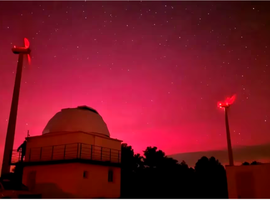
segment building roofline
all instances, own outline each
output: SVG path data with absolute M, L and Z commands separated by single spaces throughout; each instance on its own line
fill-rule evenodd
M 81 131 L 62 131 L 60 132 L 53 132 L 40 135 L 33 136 L 27 137 L 26 136 L 26 140 L 37 137 L 44 137 L 55 136 L 67 134 L 81 133 L 89 135 L 91 135 L 99 137 L 108 139 L 116 141 L 122 142 L 124 141 L 114 138 L 112 138 L 101 133 L 93 132 L 90 133 Z
M 24 167 L 25 166 L 28 166 L 43 165 L 63 164 L 71 163 L 86 164 L 98 165 L 107 166 L 117 167 L 121 167 L 121 161 L 119 162 L 112 162 L 106 161 L 92 160 L 82 159 L 78 158 L 80 159 L 75 159 L 61 160 L 57 160 L 43 161 L 39 161 L 33 162 L 35 161 L 28 162 L 26 161 L 22 163 Z
M 92 112 L 97 114 L 100 115 L 97 111 L 97 110 L 94 109 L 90 107 L 85 105 L 80 105 L 82 106 L 78 106 L 74 108 L 65 108 L 61 109 L 61 111 L 59 112 L 66 110 L 71 110 L 69 109 L 74 110 L 82 110 Z

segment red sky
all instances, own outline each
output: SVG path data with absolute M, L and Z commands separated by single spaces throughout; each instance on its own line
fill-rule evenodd
M 0 2 L 0 31 L 1 35 L 0 46 L 0 154 L 2 154 L 10 108 L 14 82 L 17 58 L 11 51 L 12 45 L 21 45 L 24 37 L 29 38 L 32 49 L 32 65 L 24 68 L 23 73 L 16 132 L 15 147 L 21 143 L 29 130 L 31 135 L 39 135 L 50 118 L 63 108 L 87 105 L 96 109 L 106 121 L 112 137 L 121 139 L 132 146 L 139 153 L 148 146 L 156 146 L 169 154 L 224 149 L 226 145 L 224 118 L 223 112 L 217 108 L 217 102 L 233 94 L 238 94 L 230 113 L 230 122 L 233 146 L 249 146 L 270 143 L 269 124 L 270 101 L 269 76 L 270 54 L 269 2 L 124 2 Z

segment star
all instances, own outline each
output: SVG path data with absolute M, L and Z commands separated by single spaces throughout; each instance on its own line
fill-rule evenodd
M 241 2 L 237 5 L 229 2 L 221 6 L 218 2 L 205 2 L 201 5 L 188 2 L 120 2 L 114 5 L 107 2 L 86 2 L 61 2 L 54 5 L 50 2 L 39 2 L 25 7 L 24 2 L 11 3 L 7 2 L 0 2 L 1 11 L 0 16 L 3 21 L 1 32 L 2 41 L 0 48 L 2 55 L 0 71 L 2 103 L 3 107 L 0 118 L 4 125 L 0 125 L 2 132 L 6 129 L 10 103 L 16 71 L 17 57 L 10 53 L 10 49 L 13 45 L 22 44 L 20 37 L 29 37 L 31 45 L 32 54 L 35 58 L 31 68 L 24 66 L 21 89 L 17 131 L 22 133 L 26 127 L 25 118 L 36 134 L 40 134 L 49 118 L 64 107 L 85 103 L 99 110 L 110 129 L 113 136 L 131 144 L 137 152 L 145 148 L 140 142 L 147 136 L 156 133 L 155 141 L 147 140 L 146 144 L 159 146 L 168 154 L 184 152 L 225 149 L 226 143 L 220 143 L 219 137 L 225 138 L 223 116 L 216 108 L 217 101 L 236 92 L 237 98 L 232 111 L 231 129 L 234 136 L 233 143 L 237 145 L 250 146 L 255 144 L 250 138 L 256 138 L 256 144 L 270 143 L 268 114 L 270 110 L 268 103 L 270 99 L 268 85 L 270 84 L 269 73 L 269 30 L 267 26 L 269 19 L 267 2 L 253 2 L 252 5 Z M 162 136 L 166 129 L 168 137 L 173 139 L 165 144 Z M 136 133 L 136 138 L 129 136 L 131 132 Z M 39 114 L 33 117 L 37 107 Z M 4 136 L 0 134 L 0 140 L 4 141 Z M 146 128 L 146 121 L 152 125 Z M 196 137 L 198 145 L 193 146 Z M 18 141 L 23 138 L 18 135 Z M 74 96 L 70 97 L 70 90 Z M 176 146 L 173 153 L 172 146 Z M 259 120 L 254 120 L 255 115 Z

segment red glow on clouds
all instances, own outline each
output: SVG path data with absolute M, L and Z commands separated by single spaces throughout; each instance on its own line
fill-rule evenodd
M 203 151 L 227 148 L 223 118 L 215 109 L 216 100 L 223 95 L 236 93 L 240 103 L 233 110 L 234 114 L 230 116 L 232 127 L 231 134 L 233 146 L 258 144 L 270 142 L 270 116 L 270 92 L 269 65 L 270 42 L 269 37 L 270 31 L 265 25 L 270 19 L 268 2 L 227 2 L 142 2 L 103 2 L 99 1 L 57 2 L 15 2 L 0 1 L 1 34 L 0 89 L 0 160 L 2 155 L 7 127 L 18 57 L 10 51 L 11 44 L 20 45 L 25 36 L 31 41 L 33 69 L 23 68 L 14 147 L 20 145 L 29 130 L 31 136 L 40 135 L 48 120 L 63 108 L 87 105 L 96 109 L 104 119 L 113 138 L 117 138 L 133 146 L 135 150 L 140 152 L 149 145 L 156 146 L 169 154 L 182 152 Z M 234 98 L 223 101 L 230 104 Z

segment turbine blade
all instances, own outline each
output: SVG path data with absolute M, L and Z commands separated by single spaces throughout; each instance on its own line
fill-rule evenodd
M 29 40 L 26 38 L 24 38 L 24 42 L 25 48 L 29 48 L 30 44 Z
M 31 58 L 30 54 L 27 54 L 28 62 L 30 66 L 31 63 Z
M 230 105 L 233 104 L 236 98 L 236 97 L 235 93 L 233 96 L 229 98 L 228 102 Z

